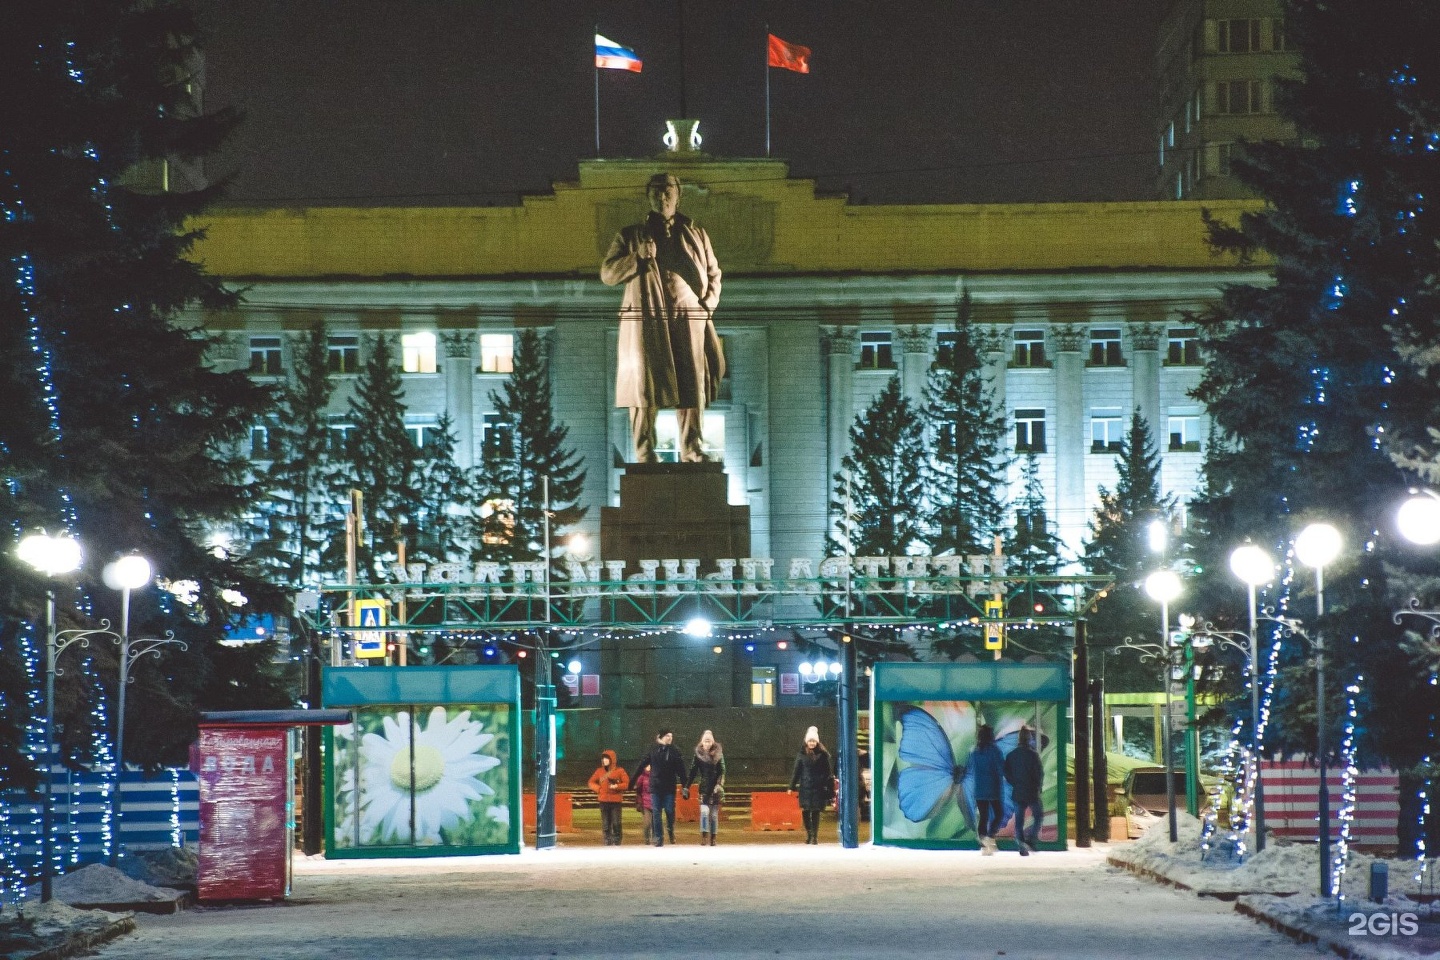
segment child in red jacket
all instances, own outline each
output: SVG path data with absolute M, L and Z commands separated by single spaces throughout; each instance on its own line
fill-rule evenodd
M 615 751 L 603 750 L 601 756 L 601 763 L 589 780 L 589 786 L 595 790 L 599 803 L 605 845 L 621 845 L 621 809 L 624 793 L 629 785 L 628 773 L 618 765 Z

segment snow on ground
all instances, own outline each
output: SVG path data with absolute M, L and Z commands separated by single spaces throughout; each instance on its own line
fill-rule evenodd
M 156 887 L 130 877 L 119 870 L 103 864 L 91 864 L 52 880 L 54 897 L 69 904 L 127 904 L 175 900 L 185 892 L 167 887 Z M 41 885 L 37 883 L 27 888 L 27 897 L 38 900 Z
M 692 841 L 659 849 L 641 846 L 567 848 L 495 857 L 332 861 L 296 858 L 294 896 L 284 905 L 202 907 L 169 916 L 139 916 L 137 933 L 103 947 L 101 960 L 315 960 L 442 960 L 479 957 L 590 960 L 773 957 L 838 960 L 904 957 L 908 960 L 1053 960 L 1113 960 L 1118 957 L 1194 960 L 1243 955 L 1274 960 L 1314 960 L 1323 954 L 1236 913 L 1232 905 L 1165 888 L 1104 864 L 1105 848 L 983 857 L 978 852 L 751 844 L 724 835 L 715 849 Z
M 1440 956 L 1440 911 L 1432 904 L 1417 903 L 1402 896 L 1389 898 L 1383 903 L 1348 900 L 1340 904 L 1312 896 L 1279 897 L 1268 895 L 1241 897 L 1238 903 L 1244 908 L 1315 937 L 1317 942 L 1366 960 L 1410 960 Z
M 74 936 L 100 933 L 118 921 L 127 920 L 132 914 L 76 909 L 59 900 L 53 900 L 48 903 L 25 902 L 23 919 L 12 906 L 0 912 L 0 958 L 28 957 L 45 950 L 65 944 Z

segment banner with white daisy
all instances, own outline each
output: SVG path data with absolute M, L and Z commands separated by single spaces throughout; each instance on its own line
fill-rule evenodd
M 326 678 L 326 700 L 399 697 L 403 685 L 411 695 L 423 693 L 433 702 L 345 704 L 353 709 L 354 723 L 334 728 L 330 736 L 328 856 L 439 855 L 517 851 L 519 845 L 518 674 L 511 703 L 433 703 L 438 691 L 434 683 L 422 684 L 418 675 L 436 668 L 364 668 L 328 670 L 340 676 Z M 443 685 L 452 696 L 468 688 L 471 695 L 485 692 L 471 677 Z M 511 667 L 441 668 L 445 671 L 515 670 Z M 346 677 L 341 673 L 356 670 L 369 676 Z M 502 679 L 492 675 L 478 678 L 483 681 Z M 512 684 L 499 685 L 508 695 Z

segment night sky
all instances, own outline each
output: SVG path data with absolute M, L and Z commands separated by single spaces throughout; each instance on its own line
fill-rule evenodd
M 687 112 L 700 119 L 706 151 L 719 156 L 764 156 L 764 30 L 813 49 L 811 75 L 771 70 L 773 156 L 790 160 L 794 175 L 818 178 L 822 189 L 849 192 L 855 202 L 1020 202 L 1149 199 L 1154 175 L 1152 116 L 1157 98 L 1153 61 L 1162 0 L 684 0 Z M 208 171 L 234 174 L 231 199 L 300 204 L 514 204 L 521 193 L 547 192 L 552 181 L 574 179 L 577 160 L 594 155 L 593 30 L 634 49 L 644 61 L 644 72 L 600 71 L 602 156 L 633 157 L 658 153 L 664 119 L 680 116 L 678 0 L 196 0 L 208 30 L 207 107 L 240 106 L 248 120 Z

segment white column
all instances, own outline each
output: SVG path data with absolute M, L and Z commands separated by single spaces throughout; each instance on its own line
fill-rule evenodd
M 904 394 L 917 411 L 923 409 L 926 383 L 932 360 L 932 340 L 930 327 L 910 326 L 899 328 L 898 334 L 902 347 L 901 387 Z
M 1058 348 L 1055 369 L 1056 408 L 1053 446 L 1056 466 L 1056 503 L 1059 534 L 1070 552 L 1079 554 L 1086 529 L 1085 488 L 1085 448 L 1083 394 L 1084 363 L 1082 351 L 1086 336 L 1086 329 L 1066 324 L 1053 328 L 1054 340 Z
M 1160 422 L 1161 414 L 1159 395 L 1159 350 L 1164 328 L 1156 324 L 1141 323 L 1131 326 L 1132 351 L 1131 357 L 1133 405 L 1146 420 L 1157 443 L 1164 432 L 1166 424 Z
M 475 437 L 473 411 L 473 392 L 475 376 L 475 363 L 472 352 L 476 333 L 472 330 L 458 330 L 440 333 L 444 356 L 445 405 L 455 436 L 455 459 L 458 466 L 468 469 L 474 466 Z
M 824 333 L 828 361 L 827 434 L 828 468 L 827 477 L 833 477 L 840 469 L 841 462 L 848 452 L 850 428 L 855 416 L 853 406 L 854 346 L 857 334 L 853 328 L 835 327 Z

